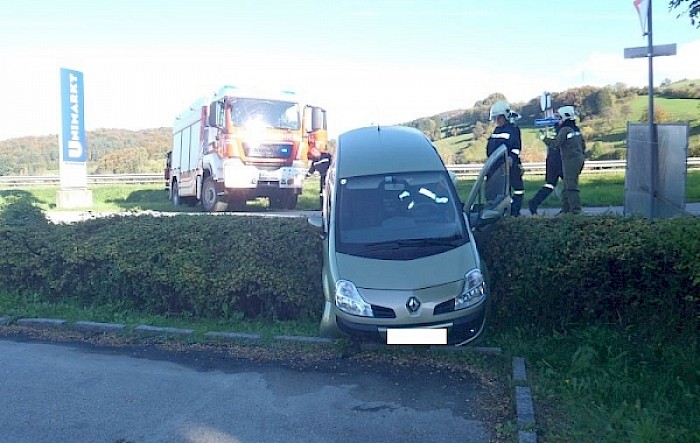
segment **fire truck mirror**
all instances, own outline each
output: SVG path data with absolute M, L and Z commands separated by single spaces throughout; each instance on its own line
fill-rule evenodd
M 217 118 L 219 114 L 219 108 L 218 103 L 219 102 L 215 101 L 210 104 L 210 106 L 208 118 L 208 126 L 211 127 L 218 127 L 217 120 Z

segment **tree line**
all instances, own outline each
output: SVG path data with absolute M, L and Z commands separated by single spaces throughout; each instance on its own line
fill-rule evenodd
M 98 129 L 86 132 L 86 139 L 88 146 L 88 157 L 87 162 L 88 174 L 117 174 L 159 172 L 163 170 L 166 152 L 170 150 L 172 137 L 172 128 L 165 127 L 135 131 L 120 129 Z M 58 174 L 59 162 L 59 144 L 58 135 L 48 135 L 44 136 L 32 136 L 16 138 L 0 141 L 0 175 L 47 175 Z
M 159 173 L 164 169 L 165 155 L 171 148 L 172 128 L 163 127 L 135 131 L 120 129 L 99 129 L 87 132 L 88 154 L 87 168 L 89 174 Z M 576 104 L 582 121 L 596 119 L 605 122 L 616 118 L 629 119 L 631 115 L 630 100 L 641 95 L 648 95 L 648 88 L 633 88 L 620 83 L 604 87 L 585 86 L 551 93 L 554 107 L 570 104 Z M 49 175 L 58 174 L 59 162 L 58 135 L 22 137 L 0 141 L 0 175 Z M 474 140 L 479 140 L 490 132 L 489 108 L 495 101 L 507 99 L 502 93 L 493 93 L 474 103 L 471 108 L 451 111 L 410 121 L 402 124 L 418 128 L 433 140 L 469 133 L 473 135 Z M 654 90 L 655 96 L 670 98 L 700 98 L 700 80 L 683 80 L 675 83 L 666 78 L 659 87 Z M 522 116 L 518 123 L 522 126 L 533 125 L 535 119 L 542 117 L 539 96 L 526 102 L 511 104 Z M 664 121 L 664 110 L 655 110 L 656 121 Z
M 554 109 L 566 105 L 575 105 L 581 121 L 597 119 L 610 120 L 618 118 L 629 119 L 632 113 L 630 102 L 638 96 L 648 95 L 648 88 L 629 87 L 622 83 L 603 87 L 587 86 L 572 88 L 559 92 L 550 92 Z M 489 110 L 492 104 L 500 100 L 509 100 L 501 93 L 492 93 L 483 99 L 475 102 L 471 108 L 447 112 L 432 116 L 417 119 L 404 123 L 420 130 L 433 141 L 448 137 L 471 133 L 477 141 L 490 130 Z M 654 90 L 654 95 L 666 98 L 700 99 L 700 80 L 683 80 L 675 83 L 666 78 L 659 88 Z M 522 116 L 518 122 L 519 126 L 533 126 L 536 118 L 542 118 L 543 114 L 540 107 L 540 97 L 535 97 L 528 101 L 511 103 L 511 107 Z

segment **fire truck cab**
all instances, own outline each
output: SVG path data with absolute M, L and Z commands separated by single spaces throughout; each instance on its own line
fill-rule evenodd
M 198 100 L 175 118 L 173 129 L 173 142 L 169 181 L 169 196 L 175 205 L 185 203 L 193 206 L 200 202 L 206 212 L 244 209 L 248 200 L 262 197 L 267 198 L 271 209 L 294 209 L 303 187 L 306 175 L 308 145 L 312 143 L 327 150 L 326 111 L 318 106 L 302 105 L 294 93 L 287 91 L 270 93 L 240 89 L 234 86 L 224 86 L 210 97 Z

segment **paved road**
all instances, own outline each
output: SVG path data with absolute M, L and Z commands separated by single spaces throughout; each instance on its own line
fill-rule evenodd
M 302 368 L 280 363 L 259 363 L 206 350 L 171 351 L 140 345 L 102 347 L 78 342 L 58 344 L 4 336 L 0 341 L 0 443 L 85 442 L 128 443 L 156 442 L 161 443 L 338 442 L 492 442 L 479 402 L 485 388 L 474 380 L 446 371 L 366 364 L 345 359 L 345 363 L 326 364 L 322 362 Z

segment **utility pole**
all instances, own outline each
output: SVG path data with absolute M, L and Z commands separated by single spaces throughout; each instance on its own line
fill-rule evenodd
M 658 136 L 654 119 L 654 96 L 653 73 L 653 48 L 652 19 L 652 0 L 648 0 L 647 18 L 648 28 L 647 32 L 648 74 L 649 112 L 648 110 L 649 124 L 650 152 L 651 182 L 650 185 L 650 192 L 649 219 L 653 219 L 655 212 L 655 202 L 657 190 L 658 174 Z
M 648 82 L 649 106 L 648 113 L 649 135 L 649 154 L 651 175 L 649 184 L 649 197 L 650 201 L 648 215 L 648 219 L 653 219 L 655 214 L 655 202 L 658 185 L 658 135 L 656 126 L 654 122 L 654 97 L 653 74 L 653 57 L 658 56 L 667 56 L 676 54 L 676 44 L 672 44 L 653 46 L 652 21 L 652 0 L 634 0 L 634 5 L 640 14 L 640 20 L 642 17 L 640 7 L 646 3 L 646 22 L 647 27 L 644 31 L 644 24 L 642 19 L 642 24 L 643 36 L 647 36 L 647 47 L 624 48 L 624 58 L 635 58 L 648 57 Z

